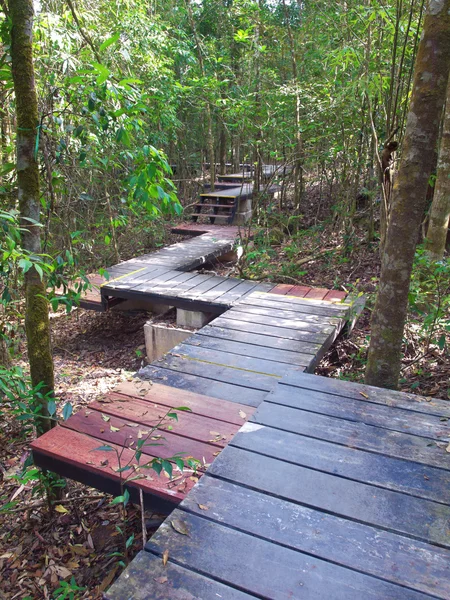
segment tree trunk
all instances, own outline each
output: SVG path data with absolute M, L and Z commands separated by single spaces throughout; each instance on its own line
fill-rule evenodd
M 39 222 L 40 212 L 39 175 L 36 151 L 39 131 L 38 122 L 37 96 L 35 88 L 32 48 L 33 8 L 33 0 L 9 0 L 9 8 L 12 26 L 11 31 L 11 45 L 12 67 L 16 108 L 17 131 L 16 140 L 18 193 L 22 228 L 26 228 L 22 235 L 22 248 L 36 256 L 41 253 L 40 227 L 34 224 Z M 42 394 L 53 393 L 54 379 L 48 308 L 45 285 L 33 266 L 25 275 L 26 311 L 25 320 L 30 371 L 33 386 L 43 382 Z M 38 428 L 38 433 L 42 433 L 52 427 L 52 421 L 48 419 L 41 419 Z M 43 400 L 41 410 L 42 416 L 48 416 L 47 403 Z
M 431 208 L 429 224 L 427 233 L 426 250 L 431 259 L 437 261 L 442 260 L 444 255 L 450 216 L 450 78 L 447 88 L 446 110 L 444 119 L 442 135 L 439 152 L 437 171 L 437 175 L 434 192 L 434 196 Z
M 414 80 L 399 172 L 393 188 L 391 217 L 383 256 L 379 288 L 372 321 L 372 332 L 366 374 L 366 383 L 387 388 L 397 388 L 401 364 L 402 339 L 407 310 L 409 285 L 417 240 L 417 235 L 426 205 L 426 195 L 428 180 L 432 170 L 433 150 L 437 142 L 440 120 L 444 103 L 450 63 L 450 0 L 429 0 L 415 66 Z

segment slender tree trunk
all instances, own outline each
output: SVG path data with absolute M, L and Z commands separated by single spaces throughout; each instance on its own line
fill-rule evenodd
M 436 182 L 434 192 L 434 196 L 431 208 L 426 244 L 426 250 L 432 260 L 438 261 L 443 259 L 446 244 L 450 215 L 450 78 L 449 80 L 447 90 L 446 108 L 439 152 Z
M 9 7 L 12 26 L 11 38 L 12 71 L 14 86 L 17 122 L 16 148 L 17 156 L 17 170 L 19 205 L 21 217 L 21 225 L 26 229 L 22 235 L 22 247 L 35 255 L 41 254 L 40 226 L 33 224 L 39 222 L 40 214 L 39 173 L 36 152 L 39 131 L 38 122 L 37 96 L 35 87 L 32 48 L 33 0 L 9 0 Z M 54 385 L 54 378 L 49 319 L 45 285 L 33 266 L 25 275 L 26 305 L 26 316 L 25 320 L 28 354 L 32 382 L 35 386 L 43 381 L 42 394 L 53 393 Z M 38 434 L 51 428 L 53 422 L 48 419 L 41 419 Z M 48 416 L 47 403 L 43 401 L 41 415 Z
M 210 165 L 211 187 L 211 191 L 214 191 L 215 187 L 216 170 L 214 144 L 213 130 L 211 108 L 209 99 L 206 97 L 205 106 L 205 111 L 207 130 L 207 146 Z M 202 52 L 195 22 L 192 11 L 191 0 L 185 0 L 189 21 L 195 40 L 200 71 L 203 78 L 206 77 Z
M 450 61 L 450 0 L 429 0 L 415 66 L 413 86 L 400 167 L 393 191 L 391 217 L 383 256 L 379 288 L 372 321 L 372 332 L 366 374 L 366 383 L 387 388 L 397 388 L 400 371 L 402 339 L 407 310 L 408 294 L 418 232 L 426 205 L 426 194 L 429 178 L 433 165 L 433 149 L 437 142 L 448 77 Z

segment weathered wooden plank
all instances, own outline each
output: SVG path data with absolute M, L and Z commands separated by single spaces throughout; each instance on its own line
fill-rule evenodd
M 195 335 L 208 336 L 223 339 L 232 340 L 245 343 L 252 344 L 258 347 L 269 347 L 273 349 L 280 349 L 286 351 L 298 353 L 301 360 L 309 358 L 309 361 L 319 350 L 322 344 L 307 342 L 297 341 L 261 334 L 254 332 L 244 331 L 215 326 L 216 320 L 199 330 Z
M 218 286 L 209 291 L 204 293 L 210 302 L 222 302 L 222 298 L 227 292 L 231 291 L 237 287 L 241 282 L 241 280 L 233 278 L 226 278 L 226 280 L 221 282 Z
M 265 308 L 240 303 L 233 307 L 232 315 L 236 314 L 236 312 L 241 312 L 248 315 L 255 315 L 259 317 L 264 317 L 280 319 L 295 323 L 309 323 L 319 325 L 338 325 L 342 320 L 341 318 L 310 314 L 309 314 L 283 310 L 275 310 L 272 308 Z
M 109 589 L 104 595 L 106 600 L 123 600 L 127 598 L 135 600 L 186 600 L 205 599 L 248 600 L 254 597 L 191 570 L 178 565 L 169 561 L 164 567 L 161 557 L 149 552 L 141 551 L 128 566 L 122 575 Z
M 163 274 L 151 279 L 147 281 L 142 282 L 138 285 L 131 288 L 130 291 L 144 293 L 150 293 L 154 295 L 159 295 L 157 291 L 158 289 L 162 289 L 162 284 L 180 275 L 180 272 L 175 270 L 170 270 Z
M 446 469 L 450 469 L 449 462 L 449 455 L 445 453 L 446 442 L 440 445 L 429 438 L 391 431 L 362 423 L 354 422 L 273 404 L 265 402 L 258 414 L 258 423 L 274 427 L 295 433 L 385 455 L 417 462 L 428 465 Z
M 292 288 L 293 290 L 294 285 L 290 284 L 279 284 L 275 286 L 271 292 L 271 293 L 279 295 L 286 295 Z
M 94 410 L 87 415 L 83 412 L 78 412 L 63 423 L 63 427 L 94 437 L 103 441 L 127 448 L 136 448 L 138 439 L 145 439 L 151 432 L 151 428 L 144 426 L 140 427 L 130 426 L 126 419 L 111 416 L 106 423 L 101 413 Z M 149 439 L 142 449 L 143 454 L 154 457 L 169 459 L 180 453 L 185 457 L 194 457 L 202 462 L 203 456 L 208 464 L 214 460 L 214 454 L 222 448 L 216 443 L 204 443 L 174 434 L 169 431 L 160 432 L 156 431 L 151 436 L 157 439 Z
M 402 392 L 391 390 L 328 378 L 308 375 L 308 374 L 297 373 L 291 375 L 283 380 L 282 385 L 308 389 L 335 395 L 362 400 L 372 403 L 381 404 L 409 410 L 441 416 L 450 417 L 450 406 L 449 402 L 441 399 L 419 396 Z
M 342 518 L 283 500 L 235 484 L 210 477 L 206 474 L 183 501 L 183 508 L 199 515 L 206 515 L 214 521 L 318 557 L 391 582 L 447 600 L 450 596 L 450 551 L 402 536 L 394 533 Z M 326 597 L 331 598 L 331 589 Z
M 237 319 L 233 319 L 225 315 L 222 315 L 212 322 L 214 326 L 224 328 L 270 336 L 279 337 L 284 339 L 307 342 L 321 345 L 325 343 L 329 335 L 317 332 L 312 332 L 285 328 L 245 321 Z
M 184 285 L 189 289 L 189 281 L 196 277 L 196 274 L 192 272 L 179 272 L 176 276 L 171 278 L 166 281 L 154 283 L 155 279 L 149 279 L 146 283 L 152 287 L 152 293 L 157 294 L 163 295 L 165 294 L 170 295 L 177 294 L 178 290 L 182 290 Z
M 259 373 L 243 370 L 236 368 L 213 364 L 205 360 L 194 359 L 190 359 L 186 357 L 177 357 L 173 355 L 165 355 L 167 356 L 154 362 L 153 365 L 179 372 L 202 377 L 206 377 L 213 380 L 268 392 L 275 386 L 280 376 Z
M 150 280 L 170 274 L 175 275 L 178 271 L 171 270 L 166 267 L 154 266 L 155 267 L 146 268 L 135 273 L 131 273 L 126 275 L 116 277 L 112 279 L 108 280 L 109 281 L 101 286 L 106 290 L 129 289 L 131 290 L 138 286 Z
M 216 287 L 222 282 L 226 280 L 226 278 L 218 276 L 213 276 L 208 280 L 206 280 L 198 285 L 194 289 L 186 291 L 181 294 L 183 297 L 195 299 L 202 298 L 205 293 L 211 290 Z
M 193 414 L 204 416 L 234 424 L 241 426 L 245 422 L 246 418 L 254 413 L 255 409 L 247 405 L 227 401 L 223 399 L 219 400 L 210 396 L 206 396 L 183 389 L 175 388 L 155 383 L 151 384 L 147 381 L 143 381 L 135 378 L 132 382 L 126 381 L 119 384 L 115 391 L 125 396 L 132 397 L 139 396 L 139 399 L 150 403 L 157 407 L 163 407 L 172 408 L 176 406 L 186 406 L 190 408 Z M 240 415 L 244 412 L 244 416 Z
M 297 502 L 338 515 L 402 534 L 408 535 L 429 543 L 450 547 L 450 537 L 448 533 L 448 524 L 450 517 L 450 507 L 427 500 L 331 475 L 237 448 L 229 445 L 226 450 L 219 455 L 210 468 L 210 474 L 268 493 L 287 500 Z
M 253 292 L 242 301 L 243 304 L 249 304 L 255 306 L 264 307 L 279 310 L 288 310 L 300 313 L 312 314 L 326 316 L 341 318 L 345 317 L 350 307 L 345 304 L 333 304 L 329 302 L 325 302 L 321 304 L 317 301 L 272 294 L 271 292 L 265 294 L 257 292 Z
M 285 600 L 304 597 L 310 600 L 323 600 L 330 597 L 330 589 L 334 600 L 360 600 L 364 598 L 380 600 L 420 600 L 429 596 L 365 575 L 239 531 L 177 509 L 163 524 L 148 543 L 146 549 L 160 556 L 167 547 L 171 559 L 183 566 L 239 588 L 260 598 L 275 600 Z M 171 522 L 182 523 L 189 533 L 181 536 L 173 527 Z
M 310 299 L 323 300 L 327 294 L 329 290 L 325 288 L 312 288 L 305 294 L 304 298 Z M 291 295 L 296 295 L 295 293 Z
M 283 295 L 297 297 L 301 298 L 306 297 L 313 288 L 309 286 L 305 286 L 295 285 L 290 291 Z M 317 299 L 321 299 L 319 296 Z
M 186 411 L 177 411 L 175 406 L 176 420 L 166 418 L 158 430 L 166 438 L 165 432 L 170 429 L 170 433 L 205 443 L 213 443 L 224 448 L 238 430 L 239 426 L 203 416 L 196 415 Z M 161 417 L 165 415 L 169 409 L 152 406 L 148 401 L 136 399 L 113 393 L 109 393 L 101 402 L 94 402 L 89 405 L 89 410 L 85 410 L 84 415 L 92 409 L 107 415 L 113 416 L 128 422 L 133 422 L 139 425 L 141 429 L 149 429 L 161 420 Z
M 251 373 L 269 375 L 276 378 L 280 378 L 292 369 L 296 368 L 296 365 L 272 361 L 261 357 L 255 358 L 249 356 L 237 355 L 221 349 L 216 350 L 195 345 L 181 343 L 170 351 L 167 356 L 184 357 L 194 360 L 203 361 L 205 365 L 204 369 L 208 369 L 210 364 L 217 366 L 225 366 L 247 371 Z
M 117 457 L 117 453 L 113 451 L 96 450 L 105 443 L 100 439 L 83 434 L 64 427 L 56 427 L 45 435 L 34 440 L 32 444 L 33 455 L 37 465 L 55 469 L 57 464 L 59 474 L 72 478 L 110 493 L 120 493 L 120 477 L 116 470 L 129 463 L 137 466 L 135 458 L 135 452 L 115 444 L 108 444 L 121 454 L 120 465 Z M 185 494 L 178 490 L 179 485 L 174 486 L 164 475 L 159 476 L 153 469 L 142 469 L 143 478 L 130 482 L 127 486 L 132 493 L 132 499 L 139 501 L 136 490 L 141 487 L 146 495 L 161 497 L 175 505 L 184 498 Z M 188 476 L 185 481 L 186 492 L 193 487 L 193 483 Z M 70 469 L 76 469 L 76 474 Z M 141 464 L 146 464 L 141 460 Z
M 335 301 L 339 302 L 344 301 L 347 296 L 347 292 L 335 290 L 329 290 L 324 299 L 324 300 L 329 301 Z
M 258 283 L 253 281 L 237 280 L 239 282 L 237 286 L 223 294 L 220 299 L 222 303 L 227 303 L 231 305 L 235 302 L 239 300 L 243 295 L 252 291 L 257 287 Z
M 450 473 L 440 469 L 340 445 L 322 440 L 318 440 L 269 427 L 262 428 L 247 426 L 242 433 L 238 433 L 232 442 L 234 446 L 342 477 L 427 499 L 440 503 L 450 504 Z M 258 421 L 258 412 L 253 418 Z
M 195 334 L 183 342 L 188 345 L 192 345 L 213 350 L 219 350 L 243 357 L 250 357 L 294 365 L 300 367 L 304 367 L 308 366 L 311 360 L 311 355 L 303 355 L 296 352 L 289 351 L 272 348 L 269 343 L 267 347 L 262 346 L 258 346 L 251 343 L 244 343 L 237 341 L 227 340 L 220 337 L 211 337 L 207 335 L 199 335 Z
M 138 372 L 140 376 L 172 387 L 229 401 L 253 407 L 257 407 L 263 400 L 267 393 L 265 390 L 253 389 L 230 383 L 215 380 L 211 378 L 198 376 L 149 365 Z M 207 375 L 207 371 L 204 368 L 204 374 Z
M 275 403 L 317 413 L 340 418 L 350 421 L 356 421 L 395 431 L 404 432 L 443 441 L 450 441 L 450 428 L 447 421 L 441 421 L 442 417 L 415 412 L 399 408 L 366 402 L 364 398 L 356 399 L 340 397 L 325 393 L 287 386 L 279 386 L 276 391 L 268 400 Z

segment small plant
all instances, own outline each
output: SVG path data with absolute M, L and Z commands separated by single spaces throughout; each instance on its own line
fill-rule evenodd
M 164 471 L 172 480 L 173 474 L 173 462 L 183 474 L 186 465 L 196 473 L 200 465 L 198 460 L 191 458 L 183 458 L 181 454 L 177 454 L 169 459 L 153 458 L 145 462 L 141 462 L 145 447 L 160 446 L 164 440 L 163 436 L 157 432 L 164 426 L 170 431 L 173 426 L 165 423 L 167 419 L 178 421 L 178 416 L 175 411 L 192 411 L 187 407 L 178 407 L 170 410 L 162 416 L 156 424 L 152 426 L 145 433 L 145 437 L 139 430 L 137 442 L 132 439 L 127 446 L 123 446 L 120 450 L 107 444 L 97 447 L 94 451 L 115 452 L 117 468 L 113 470 L 120 475 L 120 495 L 115 497 L 110 503 L 120 505 L 122 526 L 115 526 L 123 541 L 123 552 L 116 552 L 111 555 L 120 558 L 118 564 L 123 567 L 128 563 L 129 550 L 134 542 L 134 534 L 128 535 L 127 528 L 128 521 L 127 508 L 130 498 L 130 492 L 126 486 L 132 482 L 147 477 L 142 471 L 152 469 L 159 475 Z M 142 490 L 139 488 L 140 506 L 142 515 L 144 510 Z M 133 454 L 127 460 L 123 460 L 125 450 L 132 450 Z M 146 535 L 145 526 L 143 525 L 142 531 L 144 546 L 146 541 Z
M 72 576 L 69 582 L 65 581 L 60 581 L 57 588 L 53 591 L 52 598 L 55 600 L 74 600 L 80 597 L 82 592 L 87 588 L 78 586 L 76 582 L 74 577 Z

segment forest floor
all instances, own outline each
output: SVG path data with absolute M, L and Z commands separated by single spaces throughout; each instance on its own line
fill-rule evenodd
M 123 551 L 123 541 L 115 527 L 124 525 L 118 507 L 110 504 L 111 497 L 74 482 L 68 481 L 57 509 L 50 512 L 46 503 L 31 484 L 18 482 L 10 477 L 20 472 L 29 451 L 30 434 L 23 436 L 15 419 L 6 417 L 0 432 L 0 504 L 13 501 L 18 502 L 13 509 L 1 515 L 2 525 L 0 532 L 0 600 L 64 599 L 67 585 L 74 587 L 74 597 L 98 599 L 122 569 L 113 553 Z M 328 232 L 318 230 L 314 235 L 296 240 L 273 241 L 269 247 L 257 244 L 251 251 L 244 271 L 246 276 L 286 283 L 300 282 L 319 287 L 337 288 L 368 294 L 367 308 L 361 316 L 350 338 L 340 338 L 315 370 L 318 374 L 362 381 L 370 331 L 370 309 L 379 271 L 378 253 L 375 245 L 355 244 L 349 257 L 341 252 L 339 239 Z M 52 316 L 52 329 L 56 378 L 56 393 L 62 404 L 69 400 L 76 410 L 99 397 L 122 381 L 130 378 L 145 361 L 143 326 L 149 315 L 144 312 L 123 313 L 119 312 L 98 313 L 77 309 L 68 314 L 59 312 Z M 449 363 L 437 348 L 408 367 L 408 361 L 420 354 L 419 342 L 410 331 L 401 389 L 429 396 L 435 396 L 448 399 Z M 139 508 L 131 507 L 128 515 L 127 532 L 135 535 L 134 543 L 129 552 L 129 559 L 142 547 L 141 517 Z M 322 254 L 296 267 L 295 263 L 317 252 L 321 239 L 325 239 L 330 252 Z M 161 516 L 146 514 L 149 535 L 158 526 Z M 216 266 L 217 272 L 237 274 L 235 265 Z M 20 340 L 20 348 L 25 358 L 25 342 Z

